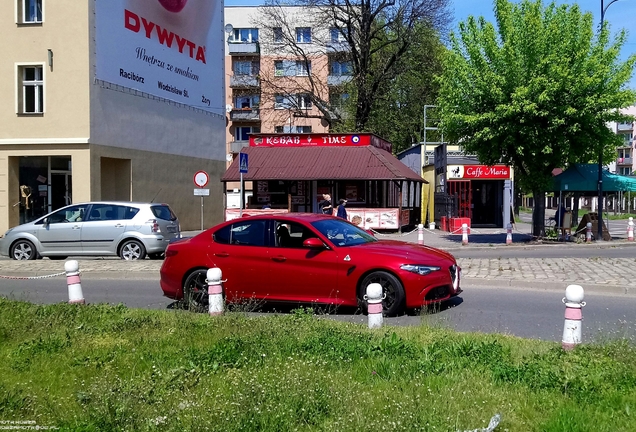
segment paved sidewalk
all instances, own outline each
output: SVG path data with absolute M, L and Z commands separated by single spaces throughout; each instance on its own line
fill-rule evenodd
M 633 258 L 603 258 L 602 249 L 619 245 L 630 246 L 636 244 L 622 239 L 590 245 L 565 242 L 545 244 L 535 241 L 530 234 L 530 224 L 517 224 L 512 245 L 505 245 L 506 233 L 500 229 L 477 229 L 470 232 L 468 245 L 461 246 L 461 234 L 452 235 L 438 230 L 424 230 L 424 244 L 453 252 L 458 250 L 501 249 L 501 258 L 457 258 L 462 270 L 462 287 L 468 290 L 472 286 L 554 290 L 564 291 L 568 284 L 581 284 L 588 293 L 596 293 L 636 295 L 636 266 Z M 122 279 L 159 279 L 159 270 L 162 264 L 162 260 L 124 261 L 114 257 L 79 259 L 80 269 L 86 277 Z M 64 262 L 45 259 L 30 261 L 15 261 L 2 257 L 0 261 L 0 284 L 3 277 L 27 277 L 44 276 L 64 271 Z M 596 258 L 524 258 L 506 257 L 506 250 L 529 247 L 538 248 L 571 248 L 594 247 L 600 252 Z M 418 243 L 418 231 L 405 233 L 377 233 L 379 239 L 395 239 L 409 242 Z M 191 236 L 198 232 L 184 233 Z

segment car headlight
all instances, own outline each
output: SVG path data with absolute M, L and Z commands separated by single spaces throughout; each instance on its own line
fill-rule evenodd
M 435 271 L 439 271 L 442 267 L 436 266 L 418 265 L 410 264 L 407 264 L 400 266 L 401 269 L 407 271 L 419 274 L 420 275 L 426 275 L 431 273 Z
M 5 234 L 4 235 L 0 235 L 0 238 L 6 237 L 13 229 L 13 228 L 9 229 L 5 232 Z

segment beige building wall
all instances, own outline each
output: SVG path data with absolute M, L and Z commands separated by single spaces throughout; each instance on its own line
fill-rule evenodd
M 20 179 L 19 158 L 33 156 L 45 157 L 63 156 L 71 158 L 72 184 L 72 202 L 108 199 L 167 202 L 179 217 L 183 230 L 195 230 L 201 227 L 201 198 L 194 195 L 193 174 L 199 170 L 208 171 L 210 195 L 204 199 L 204 228 L 223 220 L 224 194 L 220 178 L 225 171 L 225 118 L 221 115 L 207 112 L 95 79 L 95 1 L 43 0 L 42 22 L 22 24 L 19 15 L 19 0 L 0 0 L 0 115 L 0 236 L 7 229 L 19 223 L 19 206 L 13 205 L 20 200 Z M 22 115 L 17 108 L 21 89 L 18 73 L 20 65 L 41 65 L 43 69 L 43 113 Z

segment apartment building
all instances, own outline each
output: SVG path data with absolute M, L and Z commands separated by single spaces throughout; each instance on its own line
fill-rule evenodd
M 3 42 L 0 48 L 0 231 L 31 220 L 67 204 L 97 200 L 151 201 L 168 203 L 178 215 L 184 230 L 199 228 L 200 224 L 211 225 L 223 219 L 223 192 L 220 178 L 226 169 L 224 61 L 223 11 L 221 3 L 193 0 L 180 9 L 168 2 L 147 2 L 140 0 L 0 0 L 0 25 Z M 193 175 L 201 169 L 209 173 L 209 196 L 202 222 L 200 197 L 194 195 Z
M 634 158 L 634 127 L 635 121 L 619 123 L 613 123 L 611 126 L 612 130 L 622 138 L 623 144 L 617 148 L 617 158 L 614 164 L 610 164 L 610 170 L 620 175 L 632 176 L 636 168 L 636 164 Z M 636 107 L 630 107 L 622 110 L 624 114 L 632 115 L 636 118 Z
M 348 96 L 345 86 L 351 79 L 351 68 L 347 58 L 342 32 L 326 21 L 317 20 L 315 11 L 301 7 L 272 8 L 261 6 L 242 6 L 238 7 L 225 7 L 225 71 L 227 125 L 226 132 L 226 155 L 228 166 L 237 156 L 241 149 L 248 146 L 250 133 L 329 133 L 329 125 L 318 105 L 325 105 L 324 101 L 328 101 L 329 109 L 335 111 Z M 227 182 L 228 208 L 239 206 L 239 183 Z M 246 183 L 247 196 L 251 195 L 252 183 Z

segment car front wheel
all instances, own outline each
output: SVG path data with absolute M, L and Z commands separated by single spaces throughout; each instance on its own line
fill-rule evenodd
M 359 300 L 363 306 L 364 313 L 367 313 L 366 301 L 362 300 L 366 292 L 367 287 L 372 283 L 376 283 L 381 284 L 384 298 L 382 302 L 384 315 L 389 316 L 395 316 L 400 314 L 404 311 L 405 305 L 405 295 L 403 285 L 396 276 L 384 271 L 376 271 L 367 275 L 363 280 L 360 287 L 360 295 Z
M 194 312 L 202 312 L 207 311 L 209 302 L 207 282 L 206 283 L 207 274 L 207 270 L 203 269 L 199 269 L 192 272 L 187 278 L 183 286 L 184 302 L 184 308 Z
M 20 240 L 12 245 L 10 256 L 15 260 L 35 260 L 38 254 L 36 249 L 32 242 L 25 240 Z
M 146 254 L 145 248 L 142 243 L 136 240 L 128 240 L 121 246 L 120 251 L 120 257 L 124 260 L 141 260 L 145 258 Z

